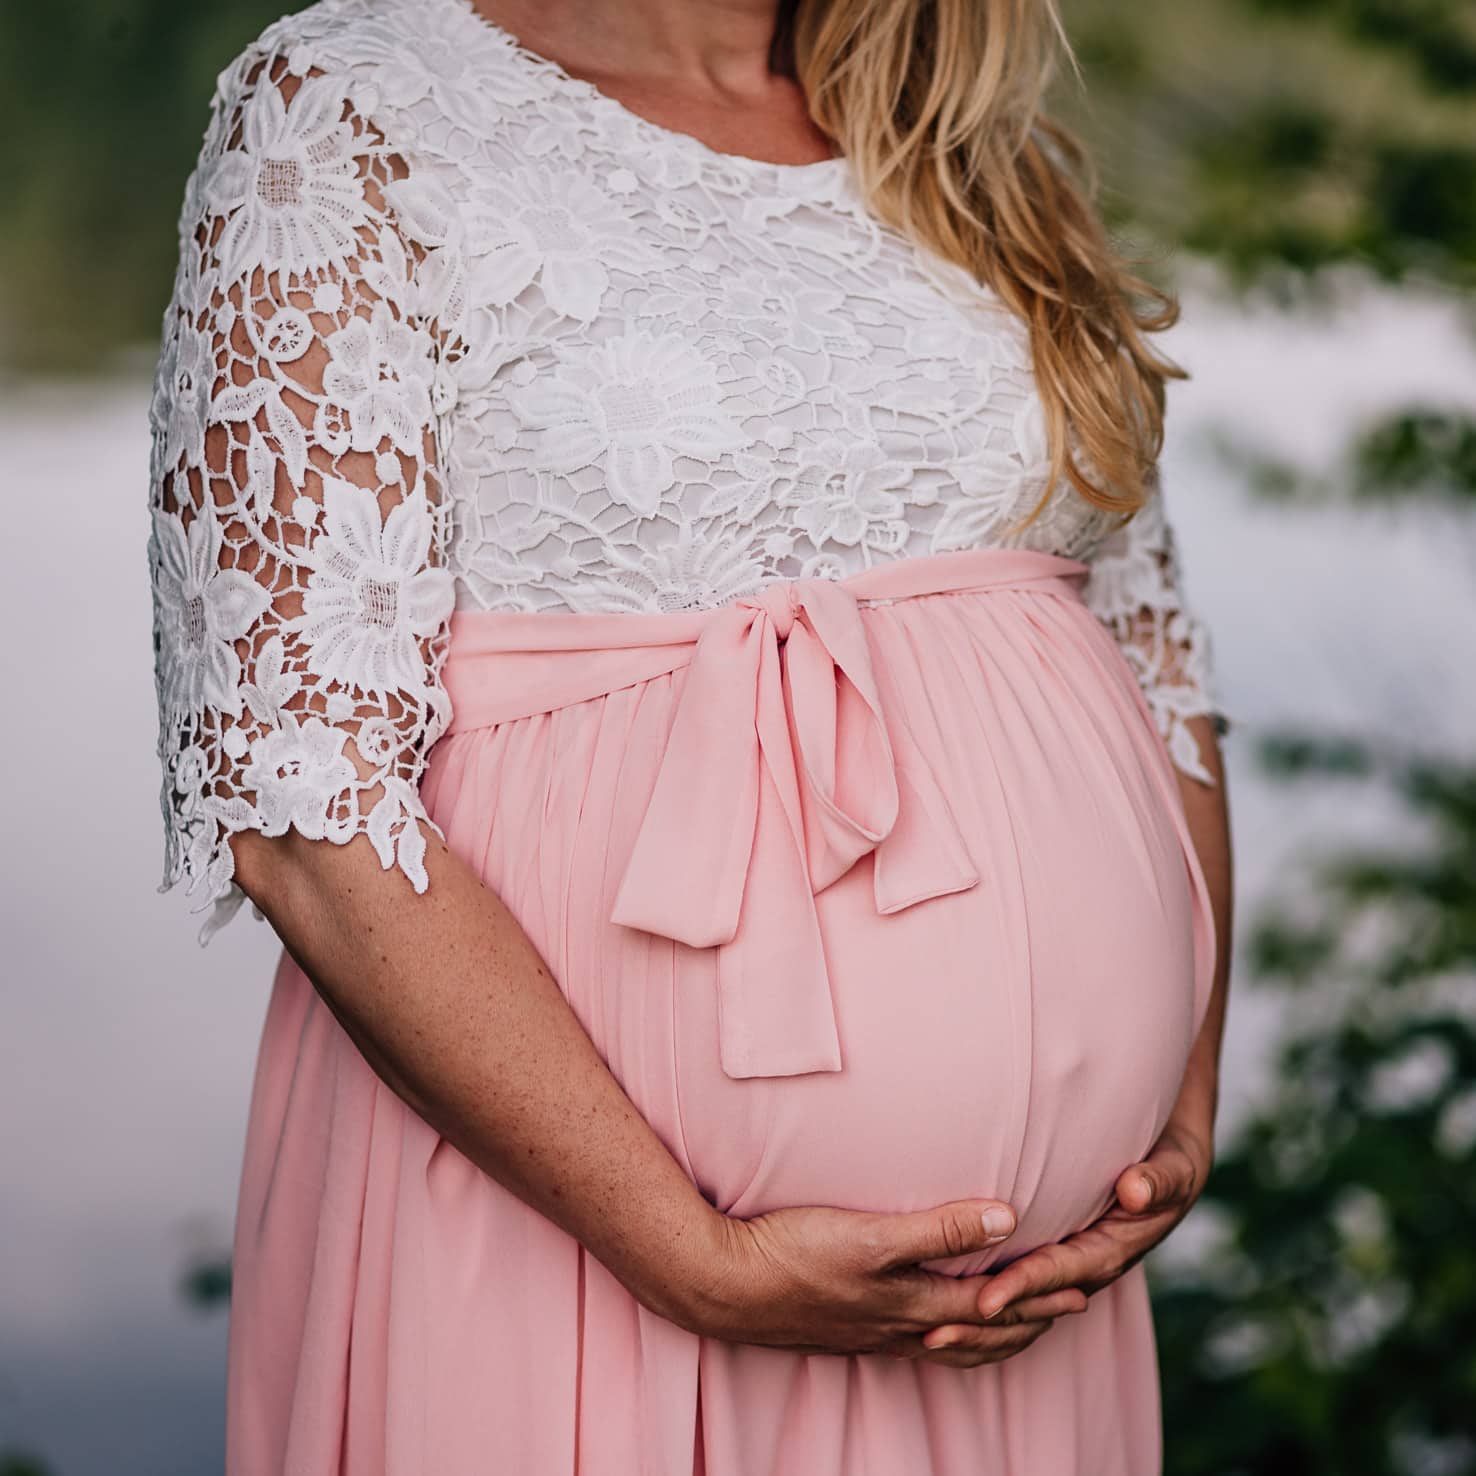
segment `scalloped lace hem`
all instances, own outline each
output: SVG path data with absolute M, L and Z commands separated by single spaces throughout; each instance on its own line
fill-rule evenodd
M 218 825 L 216 837 L 203 860 L 199 855 L 199 842 L 195 843 L 194 861 L 175 827 L 167 831 L 164 870 L 155 891 L 162 896 L 184 883 L 184 896 L 191 897 L 204 885 L 204 894 L 189 910 L 191 916 L 205 915 L 196 939 L 202 948 L 233 919 L 245 903 L 250 903 L 250 913 L 257 921 L 270 921 L 234 878 L 234 854 L 225 837 L 249 830 L 284 835 L 289 828 L 308 839 L 344 846 L 361 834 L 369 836 L 384 871 L 397 870 L 407 878 L 417 896 L 427 893 L 429 881 L 423 862 L 426 841 L 418 826 L 423 825 L 444 843 L 445 833 L 422 807 L 406 810 L 396 838 L 375 836 L 367 823 L 314 835 L 294 821 L 280 831 L 268 832 L 264 825 L 245 825 L 228 831 Z

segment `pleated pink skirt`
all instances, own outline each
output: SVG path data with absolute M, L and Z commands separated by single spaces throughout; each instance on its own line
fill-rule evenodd
M 625 1090 L 710 1202 L 738 1217 L 797 1203 L 908 1211 L 975 1194 L 1009 1200 L 1020 1219 L 1015 1235 L 990 1251 L 933 1265 L 957 1273 L 988 1269 L 1084 1226 L 1110 1206 L 1116 1174 L 1146 1153 L 1167 1120 L 1209 998 L 1217 940 L 1170 760 L 1130 667 L 1078 594 L 1086 566 L 1051 554 L 994 549 L 903 560 L 842 581 L 794 580 L 712 610 L 669 614 L 456 614 L 446 672 L 456 718 L 433 750 L 421 793 L 452 847 L 512 909 Z M 1006 1362 L 966 1370 L 876 1356 L 809 1355 L 702 1339 L 647 1311 L 575 1241 L 480 1172 L 380 1082 L 285 952 L 275 975 L 252 1097 L 236 1229 L 228 1385 L 227 1476 L 1156 1476 L 1162 1424 L 1152 1319 L 1141 1264 Z

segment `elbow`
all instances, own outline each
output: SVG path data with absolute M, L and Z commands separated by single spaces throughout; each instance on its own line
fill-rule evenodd
M 281 836 L 266 836 L 260 831 L 248 829 L 233 833 L 227 839 L 234 857 L 234 882 L 274 925 L 297 897 L 301 898 L 311 889 L 305 871 L 305 840 L 299 833 L 290 829 Z

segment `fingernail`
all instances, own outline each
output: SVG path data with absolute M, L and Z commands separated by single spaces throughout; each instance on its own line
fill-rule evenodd
M 959 1341 L 958 1335 L 949 1333 L 930 1339 L 925 1339 L 927 1346 L 933 1350 L 945 1348 L 953 1345 Z
M 983 1226 L 990 1239 L 1001 1239 L 1012 1233 L 1014 1226 L 1014 1220 L 1010 1212 L 1002 1208 L 994 1207 L 983 1212 L 982 1217 Z

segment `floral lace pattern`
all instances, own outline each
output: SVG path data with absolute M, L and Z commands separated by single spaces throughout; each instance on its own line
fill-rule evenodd
M 1186 605 L 1161 491 L 1124 527 L 1063 485 L 1029 528 L 1010 532 L 1046 489 L 1048 449 L 1025 328 L 985 287 L 875 220 L 854 193 L 842 158 L 791 167 L 727 155 L 648 121 L 520 45 L 461 0 L 324 0 L 273 25 L 222 74 L 180 220 L 181 254 L 152 398 L 151 563 L 167 847 L 163 883 L 205 887 L 203 942 L 241 905 L 228 835 L 249 828 L 341 842 L 367 831 L 382 862 L 426 889 L 419 777 L 450 710 L 439 676 L 452 609 L 662 611 L 709 607 L 779 578 L 843 576 L 883 560 L 991 544 L 1019 544 L 1090 561 L 1087 601 L 1119 640 L 1180 769 L 1212 784 L 1186 720 L 1204 712 L 1228 726 L 1212 696 L 1208 634 Z
M 151 567 L 166 839 L 165 888 L 184 875 L 214 903 L 202 942 L 242 903 L 227 835 L 248 828 L 342 842 L 366 830 L 386 867 L 396 865 L 423 891 L 424 819 L 417 788 L 425 753 L 450 716 L 436 676 L 455 594 L 439 551 L 445 540 L 432 387 L 442 346 L 382 197 L 396 167 L 387 145 L 347 100 L 339 79 L 269 57 L 246 57 L 217 109 L 182 211 L 182 250 L 151 407 L 153 438 Z

